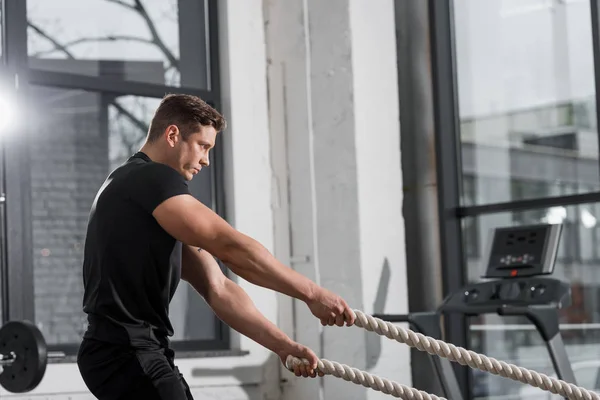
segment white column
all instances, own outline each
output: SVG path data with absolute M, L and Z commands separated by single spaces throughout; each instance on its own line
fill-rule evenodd
M 272 162 L 274 173 L 276 203 L 274 203 L 276 242 L 276 255 L 282 262 L 288 262 L 296 271 L 319 283 L 318 266 L 313 148 L 310 69 L 309 36 L 305 1 L 274 0 L 265 2 L 269 91 L 269 102 L 272 142 Z M 280 296 L 279 326 L 295 340 L 311 348 L 321 357 L 321 324 L 310 312 L 304 303 Z M 315 379 L 298 379 L 292 374 L 282 369 L 282 376 L 287 382 L 283 387 L 285 399 L 322 399 L 321 390 L 322 381 Z
M 350 2 L 342 0 L 325 1 L 308 0 L 310 48 L 312 126 L 314 133 L 313 150 L 314 154 L 319 272 L 321 284 L 344 297 L 353 308 L 364 309 L 362 273 L 361 219 L 359 207 L 359 193 L 356 118 L 356 92 L 353 59 L 354 34 L 350 18 Z M 329 327 L 324 329 L 322 357 L 344 363 L 360 369 L 366 369 L 366 334 L 362 329 Z M 324 379 L 324 398 L 366 399 L 367 389 L 335 378 Z
M 404 220 L 402 213 L 402 179 L 400 145 L 400 125 L 394 6 L 393 0 L 380 0 L 373 2 L 355 0 L 350 2 L 350 8 L 354 93 L 354 108 L 360 237 L 363 308 L 366 313 L 408 313 L 408 306 Z M 368 333 L 366 341 L 366 366 L 369 372 L 409 385 L 411 385 L 410 352 L 407 346 Z M 382 398 L 386 396 L 371 390 L 367 392 L 369 399 Z M 420 268 L 414 264 L 411 268 Z
M 291 261 L 294 268 L 344 297 L 352 307 L 369 312 L 407 313 L 405 249 L 402 209 L 399 114 L 393 1 L 384 1 L 374 4 L 358 1 L 272 0 L 265 3 L 271 128 L 274 146 L 272 152 L 276 176 L 278 199 L 289 197 L 289 233 Z M 373 372 L 410 385 L 409 349 L 357 328 L 328 327 L 323 329 L 302 303 L 294 302 L 287 312 L 281 309 L 280 320 L 297 340 L 313 348 L 319 356 Z M 319 398 L 365 399 L 382 395 L 333 377 L 311 380 L 284 375 L 289 380 L 284 386 L 284 399 Z M 276 224 L 276 232 L 284 232 L 277 224 L 286 222 L 282 215 Z M 276 172 L 284 165 L 282 151 L 289 170 Z

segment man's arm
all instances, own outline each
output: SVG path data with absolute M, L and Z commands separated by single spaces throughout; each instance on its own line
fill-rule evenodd
M 307 278 L 280 263 L 258 242 L 236 230 L 214 212 L 192 196 L 184 195 L 172 197 L 161 204 L 152 213 L 162 227 L 174 237 L 187 244 L 204 249 L 222 261 L 237 275 L 252 283 L 275 290 L 301 300 L 308 301 L 312 298 L 315 288 L 315 284 Z
M 307 278 L 281 263 L 260 243 L 235 229 L 210 209 L 190 195 L 179 195 L 167 199 L 154 209 L 153 215 L 158 222 L 169 234 L 186 244 L 204 249 L 225 263 L 234 273 L 252 283 L 277 291 L 306 302 L 314 315 L 320 319 L 322 324 L 343 326 L 345 320 L 349 326 L 354 322 L 355 315 L 345 301 L 338 296 L 320 287 Z
M 297 357 L 306 358 L 316 367 L 317 356 L 309 349 L 295 342 L 262 314 L 257 308 L 244 290 L 224 275 L 215 259 L 207 252 L 184 244 L 182 258 L 182 279 L 190 283 L 199 293 L 222 321 L 232 328 L 277 354 L 284 363 L 287 356 L 291 354 Z M 304 371 L 298 370 L 299 374 L 306 376 L 315 374 L 310 370 Z

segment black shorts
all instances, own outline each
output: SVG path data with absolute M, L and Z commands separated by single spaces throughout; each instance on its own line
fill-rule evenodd
M 84 339 L 79 350 L 77 363 L 84 382 L 92 394 L 99 400 L 141 399 L 148 400 L 193 400 L 189 387 L 177 368 L 174 364 L 174 354 L 172 350 L 163 348 L 150 350 L 140 350 L 132 347 L 112 344 L 91 339 Z

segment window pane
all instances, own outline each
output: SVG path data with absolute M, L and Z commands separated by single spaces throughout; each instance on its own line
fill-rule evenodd
M 600 390 L 595 378 L 600 370 L 597 350 L 600 343 L 600 249 L 598 245 L 600 238 L 600 202 L 575 206 L 555 207 L 547 209 L 497 214 L 466 218 L 463 225 L 464 247 L 469 250 L 465 253 L 469 282 L 478 282 L 488 260 L 483 260 L 491 229 L 498 227 L 515 226 L 543 223 L 563 223 L 563 228 L 553 277 L 569 283 L 571 287 L 571 305 L 560 310 L 561 333 L 579 385 L 591 390 Z M 541 336 L 530 322 L 524 317 L 500 317 L 496 315 L 486 315 L 470 319 L 471 342 L 469 348 L 486 355 L 556 377 L 551 360 Z M 531 394 L 540 399 L 541 391 L 506 379 L 488 374 L 474 372 L 476 396 L 486 398 L 497 396 L 518 395 L 522 398 Z
M 469 188 L 474 192 L 464 196 L 464 200 L 480 204 L 586 192 L 600 190 L 590 2 L 585 1 L 519 0 L 501 0 L 489 2 L 474 0 L 455 0 L 456 53 L 463 174 L 473 179 Z
M 0 64 L 2 63 L 3 57 L 3 47 L 4 43 L 3 34 L 3 26 L 2 22 L 3 8 L 4 7 L 3 0 L 0 0 Z
M 138 150 L 145 137 L 147 126 L 160 99 L 127 96 L 117 97 L 109 94 L 51 88 L 33 87 L 32 96 L 39 119 L 31 133 L 30 151 L 34 266 L 35 316 L 36 321 L 50 344 L 78 343 L 85 328 L 85 317 L 82 311 L 82 262 L 86 228 L 90 208 L 97 191 L 110 171 Z M 172 317 L 177 339 L 215 339 L 215 323 L 213 313 L 187 283 L 181 282 L 173 303 Z
M 207 60 L 204 9 L 204 1 L 190 0 L 54 0 L 50 2 L 43 0 L 27 0 L 28 24 L 28 48 L 31 68 L 95 76 L 110 77 L 115 79 L 208 89 Z

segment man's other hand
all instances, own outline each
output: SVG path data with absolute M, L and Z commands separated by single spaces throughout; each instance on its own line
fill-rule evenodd
M 316 378 L 317 374 L 316 370 L 318 358 L 314 352 L 307 347 L 294 342 L 286 344 L 283 349 L 277 352 L 283 364 L 286 365 L 287 356 L 293 356 L 305 360 L 305 363 L 299 363 L 298 365 L 294 365 L 293 371 L 296 376 L 311 377 Z M 319 371 L 318 374 L 321 377 L 325 375 Z
M 307 301 L 307 304 L 313 315 L 319 319 L 323 326 L 331 326 L 336 325 L 342 327 L 345 322 L 347 326 L 353 325 L 356 317 L 353 311 L 341 297 L 323 288 L 318 288 L 316 293 L 312 296 L 311 300 Z

